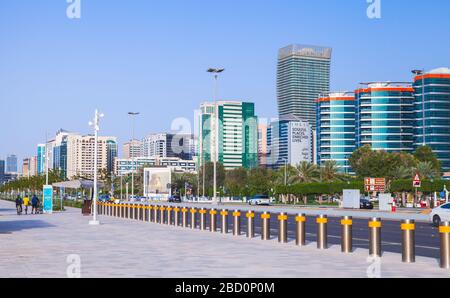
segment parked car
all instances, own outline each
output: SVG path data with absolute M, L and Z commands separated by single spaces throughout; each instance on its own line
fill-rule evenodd
M 181 203 L 182 201 L 181 196 L 179 195 L 174 195 L 169 198 L 169 203 Z
M 99 197 L 99 201 L 102 202 L 109 202 L 111 199 L 112 198 L 108 195 L 100 195 Z
M 367 199 L 361 199 L 360 202 L 360 209 L 374 210 L 374 206 L 372 202 L 371 202 Z
M 430 214 L 430 220 L 433 224 L 433 225 L 437 227 L 444 221 L 450 221 L 450 202 L 446 204 L 442 205 L 432 210 Z
M 271 200 L 269 196 L 265 195 L 257 195 L 252 198 L 248 200 L 248 204 L 251 205 L 259 206 L 263 205 L 270 206 L 271 204 Z

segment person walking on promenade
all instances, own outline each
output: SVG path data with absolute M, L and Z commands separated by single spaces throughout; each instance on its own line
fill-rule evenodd
M 28 207 L 30 204 L 30 200 L 28 196 L 26 195 L 23 200 L 23 204 L 25 208 L 25 213 L 27 216 L 28 212 Z
M 34 211 L 34 214 L 38 214 L 39 200 L 36 195 L 33 195 L 31 203 L 32 203 L 32 215 L 33 213 Z
M 18 195 L 15 201 L 16 205 L 17 214 L 20 215 L 21 215 L 22 211 L 22 207 L 23 201 L 20 195 Z

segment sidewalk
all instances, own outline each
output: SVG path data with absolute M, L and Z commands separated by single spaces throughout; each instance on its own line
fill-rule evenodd
M 18 216 L 14 214 L 14 204 L 0 200 L 0 277 L 65 277 L 68 266 L 67 259 L 68 255 L 78 255 L 81 260 L 81 277 L 170 277 L 193 278 L 218 277 L 322 277 L 367 277 L 367 270 L 370 265 L 367 261 L 368 250 L 358 250 L 350 255 L 342 255 L 336 245 L 325 251 L 316 250 L 314 242 L 305 248 L 298 248 L 292 242 L 288 244 L 280 244 L 275 240 L 264 242 L 258 238 L 251 240 L 241 237 L 161 225 L 107 217 L 101 217 L 102 226 L 88 226 L 89 217 L 82 217 L 78 209 L 71 209 L 67 212 L 52 215 Z M 436 259 L 417 258 L 417 264 L 401 264 L 401 255 L 385 253 L 381 262 L 381 277 L 450 277 L 450 271 L 440 269 Z

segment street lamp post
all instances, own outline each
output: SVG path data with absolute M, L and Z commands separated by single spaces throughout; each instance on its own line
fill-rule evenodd
M 424 82 L 425 76 L 425 70 L 414 70 L 411 72 L 417 76 L 422 76 L 422 128 L 423 142 L 423 146 L 426 146 L 426 135 L 425 137 L 426 132 L 425 125 L 426 125 L 425 116 L 425 85 L 424 87 L 425 80 Z
M 134 141 L 135 117 L 139 115 L 141 113 L 137 112 L 129 112 L 128 115 L 130 115 L 132 118 L 132 139 L 130 143 L 131 159 L 131 165 L 132 163 L 131 170 L 132 174 L 131 189 L 131 196 L 134 197 L 134 172 L 137 168 L 137 165 L 135 168 L 134 153 L 133 143 Z M 129 200 L 128 196 L 127 199 Z
M 212 143 L 214 144 L 213 159 L 213 190 L 214 192 L 213 197 L 213 201 L 217 203 L 217 164 L 219 153 L 218 155 L 219 147 L 218 149 L 219 141 L 218 142 L 219 134 L 219 122 L 218 124 L 219 119 L 218 114 L 217 97 L 218 75 L 226 70 L 224 69 L 211 68 L 206 71 L 214 75 L 214 104 L 215 108 L 214 117 L 215 121 L 214 122 L 214 140 Z M 221 202 L 219 197 L 219 199 L 219 205 Z
M 100 117 L 101 118 L 105 116 L 103 114 L 98 112 L 98 110 L 95 110 L 95 114 L 93 122 L 89 122 L 89 126 L 93 126 L 94 130 L 95 139 L 94 142 L 94 174 L 93 197 L 93 220 L 88 223 L 91 225 L 98 225 L 100 224 L 98 220 L 97 219 L 97 203 L 98 183 L 97 179 L 98 173 L 98 133 L 100 129 L 99 126 Z

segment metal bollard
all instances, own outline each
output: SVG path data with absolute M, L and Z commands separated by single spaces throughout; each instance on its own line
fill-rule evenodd
M 138 204 L 136 205 L 135 206 L 134 212 L 135 218 L 133 219 L 138 220 L 139 220 L 139 215 L 140 205 Z
M 163 224 L 165 223 L 165 214 L 166 208 L 163 206 L 161 206 L 160 209 L 160 222 L 158 223 Z
M 255 217 L 255 213 L 251 211 L 249 211 L 246 213 L 247 221 L 247 238 L 254 238 L 255 236 L 254 221 Z
M 167 212 L 167 223 L 165 224 L 170 225 L 172 224 L 172 212 L 173 208 L 170 206 L 166 208 Z
M 142 221 L 143 219 L 144 210 L 144 206 L 141 204 L 139 204 L 138 207 L 138 220 Z
M 441 245 L 440 250 L 441 248 L 440 267 L 443 269 L 450 269 L 450 222 L 442 222 L 440 228 L 439 227 Z
M 280 213 L 279 217 L 278 215 L 279 224 L 279 228 L 278 239 L 279 243 L 287 243 L 288 241 L 287 229 L 288 217 L 287 213 Z
M 261 224 L 261 229 L 262 227 L 261 234 L 261 239 L 264 240 L 270 240 L 270 220 L 271 216 L 269 212 L 264 212 L 261 216 L 262 221 Z
M 154 223 L 158 223 L 159 221 L 159 206 L 154 206 L 153 211 L 153 215 Z
M 382 256 L 381 243 L 381 229 L 382 225 L 381 220 L 380 218 L 372 218 L 369 222 L 369 255 L 372 256 L 376 256 L 380 257 Z
M 200 211 L 199 209 L 200 219 L 200 230 L 204 231 L 205 229 L 206 231 L 206 216 L 207 212 L 203 207 Z
M 121 218 L 124 218 L 125 216 L 125 209 L 126 209 L 124 204 L 121 204 Z
M 306 215 L 304 214 L 298 214 L 296 218 L 296 245 L 299 246 L 305 246 L 306 244 Z
M 153 222 L 153 205 L 150 205 L 149 208 L 149 212 L 148 210 L 149 216 L 149 222 Z
M 228 210 L 222 210 L 220 214 L 221 216 L 221 233 L 224 234 L 228 234 L 229 230 L 228 221 L 228 216 L 229 214 Z
M 174 215 L 173 221 L 173 225 L 175 226 L 179 226 L 179 217 L 181 209 L 177 207 L 176 206 L 173 210 L 173 217 Z
M 196 229 L 197 214 L 197 210 L 195 208 L 191 208 L 190 213 L 191 211 L 191 229 Z
M 114 217 L 118 217 L 118 204 L 114 204 Z
M 402 262 L 407 263 L 415 263 L 415 221 L 413 220 L 403 220 L 401 225 L 402 235 Z
M 328 238 L 327 231 L 328 217 L 325 215 L 321 215 L 316 219 L 317 227 L 317 248 L 320 249 L 328 249 Z
M 183 207 L 181 211 L 182 213 L 182 226 L 183 228 L 187 228 L 188 226 L 188 212 L 189 210 L 187 208 Z
M 150 205 L 146 205 L 145 212 L 145 221 L 148 222 L 150 221 L 150 207 L 151 207 Z
M 233 235 L 236 236 L 240 236 L 241 234 L 241 213 L 239 210 L 235 210 L 233 213 Z
M 210 209 L 210 232 L 216 232 L 217 230 L 217 217 L 218 211 L 216 209 L 212 209 L 211 211 Z
M 342 232 L 341 233 L 341 251 L 344 253 L 352 253 L 353 251 L 353 235 L 352 231 L 353 225 L 353 220 L 351 216 L 343 216 L 341 219 Z

